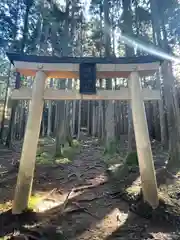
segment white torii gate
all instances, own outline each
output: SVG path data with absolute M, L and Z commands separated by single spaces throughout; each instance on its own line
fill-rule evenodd
M 8 58 L 15 67 L 16 71 L 25 76 L 36 76 L 32 88 L 28 88 L 14 89 L 11 95 L 11 99 L 16 100 L 31 100 L 30 105 L 28 118 L 22 151 L 21 155 L 19 171 L 12 211 L 13 214 L 20 214 L 27 208 L 29 198 L 31 191 L 34 173 L 37 148 L 43 109 L 44 100 L 73 100 L 77 99 L 86 100 L 130 100 L 131 102 L 133 120 L 139 165 L 142 184 L 142 188 L 144 200 L 150 204 L 154 209 L 159 205 L 158 197 L 157 186 L 152 153 L 151 149 L 144 104 L 144 100 L 161 100 L 160 90 L 141 89 L 141 76 L 148 76 L 152 75 L 159 70 L 160 64 L 160 60 L 151 56 L 136 57 L 128 58 L 77 58 L 65 57 L 61 58 L 14 54 L 15 53 L 7 53 Z M 96 63 L 97 78 L 112 78 L 123 77 L 129 79 L 129 88 L 123 88 L 114 91 L 110 90 L 99 91 L 94 95 L 85 95 L 73 90 L 63 90 L 45 89 L 45 80 L 48 78 L 79 78 L 79 64 L 84 63 Z

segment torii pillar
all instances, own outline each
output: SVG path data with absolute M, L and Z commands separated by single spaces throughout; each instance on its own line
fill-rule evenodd
M 38 143 L 40 128 L 42 116 L 44 101 L 44 92 L 46 76 L 44 72 L 40 70 L 36 74 L 33 86 L 32 95 L 32 99 L 30 102 L 29 112 L 28 117 L 25 136 L 22 149 L 19 171 L 18 176 L 13 204 L 12 211 L 13 214 L 21 214 L 28 207 L 28 203 L 31 192 L 34 173 L 35 164 L 37 147 Z
M 150 141 L 149 136 L 146 116 L 144 103 L 142 95 L 141 85 L 140 81 L 140 77 L 137 71 L 135 71 L 130 74 L 130 79 L 129 77 L 130 84 L 131 102 L 133 122 L 135 135 L 137 149 L 139 165 L 141 180 L 143 195 L 144 201 L 149 203 L 154 209 L 158 206 L 159 203 L 156 178 L 153 159 Z

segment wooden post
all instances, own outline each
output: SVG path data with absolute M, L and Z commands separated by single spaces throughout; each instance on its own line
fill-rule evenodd
M 133 122 L 135 134 L 136 143 L 138 156 L 139 166 L 141 178 L 144 201 L 148 202 L 153 208 L 157 207 L 159 203 L 158 196 L 157 185 L 154 167 L 153 159 L 150 142 L 147 123 L 144 104 L 142 95 L 141 90 L 141 86 L 138 72 L 132 72 L 130 75 L 130 84 L 131 100 L 132 112 Z
M 40 128 L 44 101 L 43 97 L 44 93 L 45 82 L 46 76 L 44 72 L 38 71 L 36 75 L 33 87 L 32 96 L 32 100 L 30 103 L 28 119 L 26 129 L 23 146 L 21 155 L 20 164 L 15 193 L 12 211 L 13 214 L 21 214 L 28 207 L 28 203 L 31 192 L 32 185 L 34 173 L 35 164 L 37 147 L 38 143 Z

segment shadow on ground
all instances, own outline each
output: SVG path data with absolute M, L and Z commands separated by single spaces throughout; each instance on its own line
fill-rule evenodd
M 137 170 L 130 169 L 124 169 L 119 180 L 115 180 L 107 173 L 101 148 L 91 140 L 87 139 L 84 143 L 78 156 L 70 163 L 51 166 L 40 165 L 36 168 L 34 184 L 33 188 L 35 193 L 46 195 L 41 202 L 48 199 L 57 202 L 59 206 L 53 207 L 43 212 L 32 213 L 32 212 L 25 213 L 21 216 L 12 216 L 10 210 L 5 212 L 0 215 L 0 237 L 16 235 L 14 234 L 20 232 L 28 236 L 32 235 L 30 239 L 41 239 L 43 235 L 48 239 L 75 239 L 82 240 L 93 239 L 100 240 L 104 239 L 108 240 L 113 239 L 167 239 L 168 234 L 172 235 L 176 228 L 166 223 L 165 219 L 159 221 L 159 226 L 157 226 L 157 220 L 154 225 L 155 218 L 150 215 L 146 214 L 141 215 L 141 212 L 148 213 L 152 212 L 143 208 L 141 197 L 137 194 L 132 194 L 126 190 L 135 182 L 139 182 L 138 178 L 139 174 Z M 7 201 L 11 198 L 16 177 L 12 180 L 8 180 L 5 186 L 11 186 L 10 190 L 0 186 L 2 197 Z M 158 234 L 164 234 L 164 238 L 158 238 Z M 67 200 L 68 192 L 72 193 Z M 137 206 L 134 210 L 133 204 Z

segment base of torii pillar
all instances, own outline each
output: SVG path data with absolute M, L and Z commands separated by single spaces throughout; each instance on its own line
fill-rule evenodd
M 158 193 L 157 188 L 157 184 L 155 172 L 153 159 L 148 129 L 146 116 L 144 103 L 142 95 L 140 79 L 138 72 L 132 72 L 129 79 L 130 83 L 131 101 L 132 112 L 135 135 L 137 150 L 141 179 L 142 189 L 144 201 L 149 203 L 152 207 L 152 208 L 156 208 L 159 204 Z
M 33 86 L 32 95 L 32 99 L 30 103 L 29 113 L 27 123 L 25 135 L 22 150 L 18 175 L 13 204 L 12 209 L 12 214 L 20 214 L 28 208 L 28 204 L 31 193 L 32 186 L 34 174 L 36 155 L 37 148 L 39 136 L 41 122 L 44 102 L 43 95 L 44 97 L 44 93 L 46 74 L 42 71 L 37 71 Z

